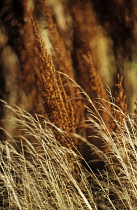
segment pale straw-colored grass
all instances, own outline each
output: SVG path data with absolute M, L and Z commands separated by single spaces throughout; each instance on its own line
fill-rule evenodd
M 64 147 L 57 142 L 53 133 L 48 127 L 48 125 L 52 126 L 46 119 L 42 118 L 40 122 L 38 117 L 34 118 L 26 112 L 16 107 L 13 109 L 6 104 L 6 108 L 10 109 L 17 114 L 14 119 L 7 119 L 12 123 L 17 125 L 17 129 L 21 131 L 21 136 L 16 137 L 16 142 L 19 138 L 22 143 L 22 148 L 18 153 L 11 144 L 14 140 L 7 132 L 7 142 L 1 143 L 0 146 L 1 154 L 0 169 L 0 181 L 1 179 L 0 188 L 0 203 L 1 209 L 41 209 L 87 209 L 97 209 L 93 200 L 91 188 L 87 180 L 87 174 L 80 163 L 80 157 L 77 155 L 70 149 Z M 39 144 L 41 151 L 38 152 L 32 142 L 30 143 L 29 139 L 34 139 Z M 75 165 L 77 172 L 76 174 L 73 169 Z M 23 148 L 23 144 L 27 145 L 25 149 Z M 24 154 L 27 149 L 27 155 Z
M 113 103 L 110 104 L 113 108 L 113 114 L 110 112 L 104 104 L 105 104 L 101 98 L 100 101 L 101 109 L 109 114 L 111 119 L 110 123 L 114 122 L 115 131 L 109 131 L 109 130 L 99 114 L 95 119 L 93 111 L 89 110 L 88 118 L 90 123 L 89 127 L 91 128 L 91 136 L 92 134 L 92 129 L 96 130 L 96 137 L 103 141 L 105 147 L 107 144 L 108 152 L 103 152 L 93 145 L 89 143 L 91 150 L 98 154 L 100 158 L 105 164 L 104 170 L 100 171 L 95 178 L 96 182 L 99 187 L 98 193 L 96 190 L 97 200 L 94 196 L 94 202 L 99 203 L 98 208 L 103 209 L 119 209 L 128 209 L 132 210 L 137 209 L 137 141 L 136 143 L 137 136 L 137 132 L 136 130 L 137 126 L 135 120 L 134 121 L 135 116 L 130 117 L 129 114 L 125 114 L 120 108 Z M 118 114 L 121 115 L 123 120 L 120 122 L 115 118 Z M 99 201 L 104 197 L 104 203 Z
M 137 159 L 136 124 L 134 120 L 130 118 L 128 114 L 123 113 L 114 103 L 112 103 L 114 112 L 119 112 L 123 117 L 123 122 L 118 122 L 105 106 L 101 105 L 101 109 L 102 109 L 112 116 L 110 117 L 118 129 L 114 132 L 109 130 L 96 109 L 96 118 L 94 112 L 95 111 L 88 110 L 88 125 L 91 130 L 91 136 L 93 128 L 96 132 L 96 137 L 100 138 L 108 148 L 108 152 L 105 153 L 90 143 L 85 139 L 76 134 L 73 135 L 85 142 L 91 147 L 91 151 L 98 153 L 100 158 L 105 164 L 104 170 L 100 171 L 96 174 L 94 174 L 90 167 L 88 172 L 79 161 L 83 159 L 82 155 L 77 155 L 72 149 L 66 148 L 59 144 L 56 140 L 51 128 L 52 126 L 59 131 L 64 138 L 69 139 L 68 135 L 53 125 L 47 120 L 40 116 L 33 117 L 28 113 L 16 107 L 12 108 L 5 104 L 6 108 L 14 112 L 16 115 L 14 119 L 7 119 L 8 123 L 13 123 L 19 133 L 18 137 L 16 131 L 16 137 L 11 137 L 5 130 L 7 141 L 0 143 L 0 148 L 1 152 L 0 159 L 0 201 L 1 209 L 41 209 L 94 209 L 122 209 L 135 210 L 137 207 Z M 20 146 L 20 151 L 12 146 L 12 141 L 19 139 L 21 143 Z M 33 143 L 32 139 L 34 139 L 36 144 L 41 147 L 38 151 Z M 100 104 L 104 104 L 102 100 Z M 26 146 L 22 147 L 24 143 Z M 27 150 L 27 156 L 25 154 Z

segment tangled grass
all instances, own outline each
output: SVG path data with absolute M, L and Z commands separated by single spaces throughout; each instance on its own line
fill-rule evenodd
M 123 1 L 113 0 L 110 4 L 106 3 L 106 10 L 97 10 L 102 4 L 97 1 L 89 1 L 73 0 L 63 1 L 45 0 L 41 1 L 23 0 L 18 6 L 17 1 L 11 0 L 9 1 L 2 1 L 0 11 L 0 99 L 7 101 L 7 103 L 0 101 L 0 153 L 0 209 L 16 210 L 55 209 L 63 210 L 68 209 L 95 209 L 104 210 L 109 209 L 135 210 L 137 201 L 136 178 L 137 166 L 136 119 L 129 116 L 125 100 L 124 89 L 127 90 L 131 75 L 130 64 L 136 55 L 134 46 L 136 42 L 135 33 L 135 5 L 133 1 Z M 103 80 L 107 81 L 113 90 L 115 101 L 109 99 Z M 123 76 L 115 76 L 119 71 L 128 76 L 128 80 L 123 80 Z M 101 163 L 104 167 L 97 167 Z M 126 85 L 123 90 L 123 81 Z M 11 107 L 13 103 L 18 106 Z M 133 101 L 132 97 L 132 93 L 129 98 Z M 103 99 L 97 98 L 98 94 Z M 44 117 L 38 115 L 43 113 Z M 96 98 L 97 103 L 93 102 Z M 88 158 L 83 152 L 87 153 Z M 114 12 L 111 11 L 114 6 Z
M 86 175 L 80 164 L 78 155 L 77 155 L 71 150 L 64 147 L 57 142 L 52 131 L 48 128 L 47 121 L 43 118 L 44 124 L 43 128 L 38 118 L 34 118 L 26 112 L 19 109 L 20 108 L 15 108 L 15 110 L 12 109 L 18 117 L 11 120 L 10 123 L 16 123 L 19 127 L 23 129 L 23 135 L 16 137 L 16 139 L 22 139 L 22 145 L 25 144 L 27 149 L 27 159 L 25 156 L 23 146 L 21 153 L 17 152 L 12 145 L 13 141 L 12 137 L 7 134 L 7 142 L 0 145 L 1 153 L 1 161 L 0 166 L 1 170 L 0 175 L 1 182 L 0 187 L 0 200 L 2 209 L 77 209 L 75 208 L 84 209 L 92 209 L 91 207 L 93 200 L 91 190 Z M 41 151 L 36 151 L 34 145 L 29 142 L 30 138 L 35 140 L 39 144 Z M 79 175 L 74 173 L 73 168 L 75 166 L 79 172 Z M 77 180 L 78 175 L 79 177 L 79 183 Z
M 70 140 L 66 133 L 57 128 L 44 118 L 39 116 L 34 117 L 17 107 L 12 108 L 5 103 L 5 107 L 16 114 L 14 119 L 7 119 L 7 123 L 11 123 L 19 131 L 14 138 L 4 130 L 8 140 L 0 143 L 0 203 L 1 209 L 10 209 L 8 210 L 19 209 L 21 210 L 26 209 L 58 209 L 62 210 L 67 209 L 106 209 L 123 209 L 135 210 L 137 201 L 137 157 L 136 126 L 135 120 L 133 120 L 127 115 L 122 112 L 118 107 L 113 104 L 113 108 L 115 112 L 119 112 L 123 117 L 123 122 L 119 122 L 112 116 L 114 122 L 117 128 L 117 130 L 113 133 L 108 130 L 104 121 L 100 118 L 95 117 L 93 112 L 89 111 L 88 120 L 90 124 L 91 133 L 94 125 L 97 137 L 102 139 L 109 149 L 107 153 L 103 152 L 86 140 L 75 134 L 74 135 L 87 143 L 99 156 L 105 164 L 104 169 L 95 174 L 89 166 L 87 171 L 82 164 L 83 157 L 75 153 L 72 149 L 63 147 L 55 138 L 54 134 L 51 129 L 52 125 L 64 138 Z M 34 146 L 39 144 L 39 148 Z M 22 148 L 19 151 L 18 147 Z M 30 142 L 36 142 L 34 144 Z

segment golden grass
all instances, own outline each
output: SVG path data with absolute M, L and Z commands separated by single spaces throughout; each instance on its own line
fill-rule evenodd
M 41 116 L 32 116 L 28 113 L 16 107 L 12 108 L 5 103 L 6 108 L 16 113 L 16 117 L 11 119 L 5 119 L 12 124 L 16 124 L 17 129 L 21 132 L 21 135 L 12 138 L 5 130 L 8 142 L 6 141 L 0 144 L 1 155 L 0 170 L 0 195 L 1 209 L 85 209 L 135 209 L 137 200 L 137 177 L 136 179 L 137 169 L 136 163 L 137 159 L 136 142 L 136 125 L 134 121 L 130 119 L 129 115 L 124 113 L 114 103 L 113 105 L 114 109 L 118 109 L 123 117 L 123 121 L 119 122 L 111 115 L 120 132 L 114 132 L 113 137 L 99 114 L 96 118 L 92 110 L 88 110 L 88 119 L 90 123 L 91 135 L 93 128 L 96 130 L 96 138 L 102 139 L 104 143 L 109 148 L 109 152 L 106 154 L 82 137 L 77 134 L 72 134 L 76 137 L 80 139 L 90 146 L 92 151 L 96 152 L 105 165 L 104 169 L 96 174 L 92 172 L 92 171 L 87 162 L 88 171 L 82 166 L 81 161 L 85 161 L 82 156 L 75 153 L 72 149 L 64 147 L 56 140 L 53 132 L 49 129 L 49 125 L 54 127 L 62 135 L 69 139 L 70 138 L 67 133 L 65 133 L 53 125 L 47 120 Z M 21 146 L 19 150 L 14 148 L 9 142 L 19 138 Z M 34 139 L 40 146 L 42 150 L 38 152 L 34 145 L 30 142 L 30 138 Z M 28 152 L 27 156 L 25 155 L 26 151 Z M 105 107 L 102 107 L 106 112 Z
M 52 131 L 48 127 L 49 123 L 50 122 L 43 118 L 43 126 L 41 125 L 38 117 L 34 118 L 28 113 L 18 108 L 12 109 L 12 111 L 16 112 L 17 119 L 9 119 L 11 123 L 15 123 L 18 125 L 18 129 L 23 129 L 23 134 L 15 138 L 19 138 L 23 149 L 19 153 L 7 141 L 3 144 L 0 145 L 1 153 L 1 166 L 0 164 L 1 171 L 0 175 L 1 183 L 0 192 L 1 196 L 0 203 L 1 207 L 9 209 L 74 209 L 78 208 L 83 209 L 92 209 L 91 206 L 95 205 L 93 201 L 92 194 L 90 188 L 91 188 L 87 180 L 86 174 L 79 161 L 80 157 L 76 153 L 69 149 L 62 146 L 56 139 Z M 35 139 L 39 144 L 42 149 L 41 153 L 37 151 L 33 144 L 31 144 L 29 140 L 31 138 Z M 7 140 L 14 141 L 14 139 L 6 133 L 7 135 Z M 27 149 L 28 154 L 26 159 L 25 153 Z M 66 135 L 63 131 L 62 135 Z M 11 108 L 6 105 L 7 108 Z M 61 132 L 60 128 L 58 132 Z

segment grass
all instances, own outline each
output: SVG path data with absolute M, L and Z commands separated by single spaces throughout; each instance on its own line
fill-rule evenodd
M 114 40 L 111 33 L 106 30 L 104 26 L 100 26 L 93 7 L 91 1 L 59 1 L 59 12 L 55 11 L 57 6 L 55 2 L 45 1 L 32 5 L 30 1 L 26 1 L 19 6 L 17 11 L 16 4 L 11 0 L 9 4 L 6 2 L 1 5 L 2 9 L 0 14 L 2 19 L 1 29 L 1 84 L 0 97 L 8 102 L 0 102 L 0 135 L 3 139 L 0 139 L 0 209 L 16 210 L 55 209 L 84 209 L 103 210 L 110 209 L 135 210 L 137 201 L 136 179 L 137 167 L 136 116 L 130 117 L 126 106 L 123 85 L 123 76 L 114 77 L 115 68 L 121 71 L 127 67 L 128 53 L 125 57 L 127 49 L 121 43 L 121 39 L 124 29 Z M 109 81 L 114 79 L 112 87 L 115 100 L 108 96 L 101 77 L 103 69 L 108 71 L 107 77 Z M 130 16 L 120 18 L 118 23 L 114 16 L 114 22 L 126 28 L 127 17 L 132 25 Z M 130 31 L 127 38 L 129 50 L 131 44 Z M 100 41 L 101 36 L 105 42 L 104 48 Z M 58 21 L 63 15 L 63 25 Z M 18 106 L 10 107 L 14 102 Z M 107 69 L 103 67 L 110 63 Z M 118 39 L 120 46 L 116 45 Z M 128 5 L 125 4 L 125 12 Z M 119 14 L 119 8 L 115 13 Z M 132 33 L 134 25 L 130 29 Z M 41 112 L 45 117 L 39 115 Z M 105 52 L 101 53 L 103 48 Z M 115 34 L 115 30 L 111 31 Z
M 23 135 L 17 137 L 23 141 L 26 146 L 29 153 L 26 158 L 25 156 L 23 146 L 21 153 L 17 152 L 9 142 L 12 142 L 11 137 L 7 135 L 7 142 L 0 145 L 1 153 L 1 171 L 0 175 L 1 179 L 0 195 L 1 208 L 6 209 L 77 209 L 75 208 L 84 209 L 92 209 L 91 207 L 93 200 L 91 190 L 86 175 L 80 164 L 78 155 L 76 155 L 73 151 L 62 146 L 57 142 L 52 131 L 48 128 L 47 121 L 43 118 L 44 124 L 43 129 L 38 118 L 34 118 L 28 113 L 17 108 L 14 110 L 18 116 L 18 118 L 12 119 L 11 123 L 16 123 L 22 127 L 23 131 Z M 31 138 L 37 142 L 38 142 L 42 152 L 36 151 L 34 145 L 27 140 Z M 73 170 L 74 164 L 79 172 L 79 183 L 77 180 L 77 175 Z
M 136 122 L 130 118 L 128 114 L 124 114 L 118 107 L 113 104 L 113 108 L 115 112 L 119 112 L 123 117 L 123 122 L 118 122 L 113 115 L 112 117 L 117 129 L 113 134 L 108 130 L 104 121 L 100 118 L 95 117 L 92 111 L 89 109 L 88 120 L 90 123 L 91 135 L 93 128 L 96 129 L 96 136 L 104 141 L 104 144 L 107 145 L 108 152 L 104 152 L 100 150 L 85 139 L 75 134 L 74 135 L 89 145 L 92 151 L 98 154 L 101 159 L 105 164 L 104 169 L 95 174 L 87 164 L 88 170 L 82 165 L 83 156 L 79 155 L 71 149 L 63 147 L 55 138 L 54 134 L 51 129 L 52 126 L 57 129 L 64 138 L 69 141 L 67 134 L 54 126 L 50 122 L 41 116 L 33 116 L 17 107 L 12 108 L 5 103 L 6 108 L 17 114 L 13 119 L 7 119 L 8 123 L 13 124 L 16 129 L 16 136 L 12 137 L 5 131 L 8 140 L 0 143 L 1 156 L 0 167 L 0 203 L 1 209 L 41 209 L 114 209 L 128 209 L 132 210 L 136 209 L 137 197 L 137 154 L 136 150 L 137 146 L 136 139 Z

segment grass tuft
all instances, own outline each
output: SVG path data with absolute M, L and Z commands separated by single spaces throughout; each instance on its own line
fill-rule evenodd
M 123 113 L 114 103 L 112 108 L 120 111 L 123 116 L 123 121 L 119 122 L 112 115 L 111 117 L 113 121 L 117 126 L 117 132 L 110 132 L 103 120 L 94 116 L 93 111 L 89 110 L 88 119 L 88 126 L 90 127 L 92 136 L 93 127 L 96 132 L 95 137 L 101 139 L 107 147 L 108 151 L 101 150 L 84 138 L 79 136 L 78 134 L 74 134 L 75 138 L 78 138 L 89 146 L 92 152 L 95 152 L 104 163 L 105 164 L 104 168 L 95 174 L 89 166 L 88 163 L 86 163 L 88 170 L 82 165 L 82 161 L 86 162 L 83 157 L 71 149 L 63 146 L 57 141 L 51 128 L 52 124 L 47 120 L 41 116 L 33 116 L 17 107 L 12 108 L 5 103 L 5 107 L 16 113 L 15 118 L 5 120 L 16 127 L 16 135 L 12 137 L 5 131 L 7 140 L 0 143 L 0 201 L 1 209 L 73 209 L 129 209 L 131 210 L 136 209 L 137 197 L 137 154 L 136 150 L 137 146 L 136 139 L 136 122 L 130 118 L 128 114 Z M 67 134 L 58 129 L 59 133 L 67 138 Z M 90 165 L 91 166 L 93 160 L 91 160 Z

